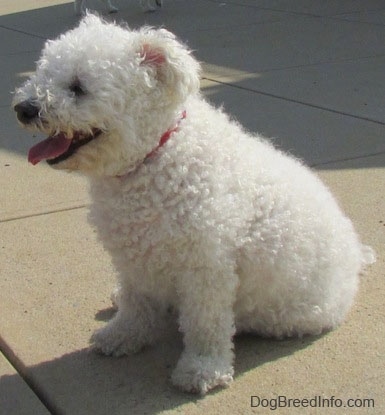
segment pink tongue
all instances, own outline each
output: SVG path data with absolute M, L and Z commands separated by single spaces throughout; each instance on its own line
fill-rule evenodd
M 49 137 L 45 140 L 41 141 L 30 149 L 28 155 L 28 161 L 34 165 L 45 159 L 52 159 L 57 157 L 66 152 L 71 144 L 71 140 L 66 138 L 65 134 L 59 133 L 58 135 Z

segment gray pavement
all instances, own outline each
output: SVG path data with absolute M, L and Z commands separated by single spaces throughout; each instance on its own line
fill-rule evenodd
M 100 356 L 88 351 L 88 337 L 113 315 L 108 295 L 115 284 L 109 256 L 103 251 L 87 221 L 87 181 L 82 177 L 52 170 L 46 166 L 31 167 L 26 160 L 27 149 L 40 138 L 20 129 L 10 108 L 11 92 L 33 69 L 44 41 L 77 24 L 72 4 L 62 0 L 0 0 L 0 272 L 0 415 L 43 414 L 90 415 L 151 414 L 261 414 L 273 412 L 275 398 L 310 399 L 308 407 L 296 408 L 298 401 L 291 401 L 291 407 L 276 409 L 279 414 L 385 414 L 385 307 L 384 257 L 385 227 L 385 87 L 383 82 L 385 65 L 385 3 L 381 0 L 164 0 L 165 8 L 157 14 L 143 14 L 137 1 L 114 0 L 121 12 L 106 17 L 137 27 L 144 24 L 162 25 L 173 31 L 193 49 L 204 68 L 202 86 L 205 96 L 215 104 L 222 105 L 249 129 L 270 136 L 278 146 L 295 154 L 317 169 L 354 222 L 364 242 L 376 248 L 378 260 L 362 277 L 359 295 L 346 323 L 337 330 L 320 337 L 277 341 L 248 337 L 236 338 L 236 379 L 230 389 L 214 391 L 203 399 L 173 390 L 168 380 L 181 350 L 181 339 L 175 328 L 166 333 L 163 342 L 135 356 L 115 359 Z M 89 5 L 103 13 L 103 3 L 89 0 Z M 250 396 L 264 397 L 263 406 L 256 407 L 259 399 Z

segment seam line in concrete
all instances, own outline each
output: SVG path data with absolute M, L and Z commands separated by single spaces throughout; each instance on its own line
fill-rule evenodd
M 385 54 L 374 54 L 376 55 L 371 55 L 356 57 L 334 60 L 328 60 L 304 64 L 289 66 L 278 67 L 274 68 L 275 67 L 255 72 L 261 74 L 267 74 L 271 72 L 275 72 L 291 70 L 298 69 L 304 69 L 322 65 L 335 65 L 347 63 L 359 63 L 362 61 L 373 59 L 377 59 L 385 57 Z M 250 74 L 254 74 L 251 71 Z
M 360 120 L 373 123 L 380 125 L 385 125 L 385 122 L 374 119 L 368 117 L 351 114 L 343 111 L 340 111 L 318 105 L 307 102 L 294 99 L 283 96 L 262 91 L 255 89 L 243 87 L 239 85 L 234 84 L 230 82 L 226 82 L 206 77 L 201 78 L 212 82 L 242 90 L 251 92 L 272 98 L 278 99 L 289 102 L 294 103 L 305 106 L 320 110 L 329 112 L 335 114 L 346 116 Z
M 280 8 L 262 7 L 257 5 L 241 4 L 231 1 L 227 1 L 227 4 L 230 4 L 236 6 L 248 8 L 252 8 L 260 10 L 276 12 L 297 16 L 314 17 L 318 18 L 319 17 L 323 17 L 322 15 L 318 15 L 313 13 L 309 13 L 290 10 L 278 9 Z M 215 0 L 208 0 L 208 1 L 213 3 L 220 4 L 220 2 Z
M 385 154 L 385 151 L 379 151 L 381 152 L 370 153 L 357 156 L 340 159 L 338 159 L 322 162 L 311 164 L 310 165 L 311 168 L 313 168 L 325 166 L 336 163 L 351 161 L 355 160 L 368 158 L 373 157 L 380 155 Z
M 256 71 L 245 71 L 244 74 L 247 75 L 252 75 L 256 74 L 260 75 L 267 74 L 275 72 L 281 72 L 294 70 L 299 69 L 299 70 L 304 69 L 310 68 L 322 65 L 337 65 L 347 63 L 360 63 L 363 61 L 384 58 L 385 54 L 375 54 L 373 55 L 369 55 L 357 57 L 347 58 L 335 60 L 329 60 L 314 62 L 306 64 L 293 65 L 291 66 L 273 67 Z M 234 77 L 241 76 L 235 72 L 236 73 L 225 75 L 219 75 L 219 78 Z M 203 79 L 207 79 L 216 82 L 226 82 L 219 79 L 211 79 L 204 75 L 203 74 Z M 210 65 L 210 62 L 202 61 L 202 65 Z M 210 68 L 209 66 L 206 72 L 210 73 Z
M 227 1 L 227 4 L 230 4 L 238 6 L 253 8 L 270 11 L 300 16 L 318 18 L 329 19 L 333 19 L 335 18 L 339 20 L 339 16 L 350 14 L 356 14 L 363 13 L 363 11 L 361 10 L 352 11 L 341 13 L 332 14 L 328 15 L 313 13 L 305 12 L 276 8 L 258 6 L 258 5 L 239 4 L 232 1 Z M 381 8 L 382 9 L 377 9 L 365 10 L 364 12 L 370 12 L 368 13 L 375 12 L 384 11 L 385 9 Z M 361 23 L 365 23 L 377 25 L 382 25 L 376 23 L 356 21 L 352 21 L 350 22 Z M 214 3 L 221 3 L 217 0 L 208 0 Z M 341 18 L 340 20 L 351 21 L 345 19 Z
M 41 403 L 52 415 L 60 415 L 61 413 L 56 406 L 44 392 L 39 387 L 36 383 L 34 379 L 28 374 L 27 368 L 20 358 L 14 353 L 12 349 L 0 334 L 0 351 L 23 380 Z
M 28 214 L 16 216 L 12 216 L 4 219 L 1 219 L 0 222 L 1 223 L 26 219 L 34 217 L 42 216 L 52 214 L 69 211 L 74 210 L 82 209 L 89 206 L 89 204 L 84 204 L 80 205 L 66 208 L 49 210 L 47 211 Z
M 358 20 L 349 20 L 348 18 L 338 17 L 338 15 L 334 16 L 331 16 L 330 19 L 333 20 L 346 22 L 353 23 L 364 24 L 374 26 L 384 27 L 385 25 L 384 23 L 370 22 Z
M 9 27 L 2 25 L 0 25 L 0 28 L 8 30 L 14 32 L 29 36 L 44 40 L 47 40 L 47 38 L 43 36 L 32 33 L 27 32 L 19 29 Z

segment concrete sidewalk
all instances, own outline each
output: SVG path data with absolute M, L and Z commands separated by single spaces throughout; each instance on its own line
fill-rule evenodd
M 109 256 L 103 251 L 87 221 L 87 184 L 84 178 L 55 171 L 44 165 L 33 167 L 26 160 L 27 149 L 40 138 L 20 129 L 10 108 L 11 92 L 33 69 L 44 42 L 77 24 L 72 4 L 62 0 L 0 0 L 0 190 L 0 415 L 43 414 L 89 415 L 202 414 L 267 414 L 272 412 L 276 397 L 310 399 L 308 408 L 296 408 L 298 401 L 291 401 L 291 406 L 273 411 L 282 414 L 385 414 L 385 287 L 384 274 L 385 228 L 385 88 L 384 83 L 385 51 L 385 3 L 381 0 L 192 0 L 165 0 L 165 8 L 159 13 L 143 14 L 138 1 L 114 0 L 121 12 L 106 18 L 129 22 L 129 26 L 163 25 L 189 44 L 203 64 L 202 90 L 213 103 L 221 104 L 249 129 L 272 137 L 277 145 L 304 159 L 318 170 L 321 177 L 331 188 L 354 223 L 364 242 L 376 248 L 378 260 L 363 277 L 357 301 L 346 323 L 339 329 L 320 337 L 279 342 L 244 336 L 236 340 L 235 381 L 230 388 L 213 392 L 203 399 L 176 391 L 168 380 L 182 348 L 180 336 L 171 328 L 163 343 L 134 356 L 118 359 L 103 357 L 88 351 L 88 340 L 93 330 L 105 323 L 113 313 L 108 297 L 115 283 Z M 90 6 L 103 11 L 102 3 L 89 0 Z

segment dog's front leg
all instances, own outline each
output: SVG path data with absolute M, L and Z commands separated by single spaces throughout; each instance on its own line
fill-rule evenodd
M 180 313 L 180 329 L 184 335 L 184 342 L 185 348 L 172 376 L 172 382 L 181 389 L 190 392 L 204 394 L 209 390 L 217 386 L 226 386 L 232 381 L 233 369 L 233 347 L 232 338 L 235 332 L 233 310 L 237 278 L 232 270 L 203 267 L 186 272 L 180 277 L 178 289 Z
M 164 307 L 151 299 L 134 291 L 119 290 L 119 298 L 117 302 L 118 310 L 116 314 L 107 325 L 96 331 L 91 338 L 91 344 L 93 348 L 107 355 L 119 356 L 140 351 L 142 348 L 155 342 L 161 333 L 163 327 L 161 323 L 164 321 L 163 317 L 166 312 Z

